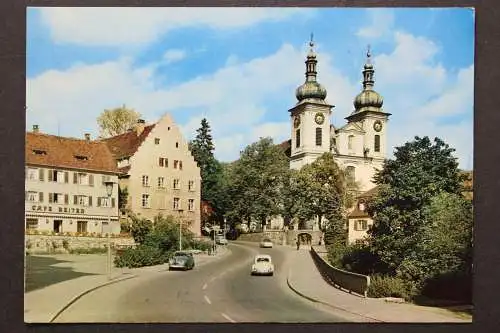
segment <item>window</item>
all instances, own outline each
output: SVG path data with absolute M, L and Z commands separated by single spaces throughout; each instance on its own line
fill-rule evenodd
M 316 146 L 322 146 L 322 128 L 318 128 L 320 127 L 316 128 Z
M 182 165 L 182 161 L 179 161 L 179 169 L 182 170 L 183 166 Z
M 68 178 L 69 174 L 70 173 L 61 171 L 55 170 L 49 170 L 49 181 L 60 183 L 68 183 Z
M 300 147 L 300 129 L 297 129 L 296 132 L 296 148 Z
M 165 159 L 160 157 L 159 160 L 159 165 L 160 167 L 164 167 L 164 161 Z
M 82 185 L 89 185 L 89 175 L 85 173 L 74 173 L 74 183 Z
M 79 233 L 83 233 L 87 232 L 87 221 L 77 221 L 77 232 Z
M 111 200 L 114 200 L 114 198 L 104 197 L 99 197 L 98 199 L 98 203 L 96 204 L 100 207 L 106 207 L 104 208 L 111 207 L 112 207 L 111 202 Z
M 164 160 L 165 165 L 163 166 L 168 167 L 168 160 L 166 157 Z
M 180 183 L 179 179 L 174 179 L 173 182 L 173 188 L 175 189 L 179 189 L 180 187 Z
M 160 141 L 160 139 L 159 138 L 155 138 L 155 144 L 158 145 L 159 145 Z
M 176 147 L 177 149 L 179 147 L 179 143 L 177 141 L 175 145 Z
M 56 193 L 49 193 L 49 203 L 51 203 L 64 204 L 62 203 L 68 204 L 69 198 L 68 194 Z
M 367 220 L 356 220 L 355 223 L 355 230 L 359 231 L 363 231 L 368 229 L 367 222 Z
M 348 138 L 348 149 L 351 150 L 353 149 L 354 143 L 354 135 L 349 135 Z
M 358 205 L 358 209 L 361 211 L 365 211 L 365 202 L 362 200 L 361 200 Z
M 348 185 L 353 185 L 355 181 L 355 167 L 353 166 L 349 166 L 347 167 L 346 168 L 346 173 L 345 171 L 346 177 L 346 178 Z
M 26 201 L 31 202 L 38 202 L 39 196 L 38 197 L 38 192 L 31 191 L 27 191 L 26 194 Z
M 194 211 L 194 199 L 189 199 L 188 202 L 188 210 L 190 211 Z
M 164 188 L 164 177 L 158 177 L 158 188 Z
M 180 208 L 180 198 L 174 198 L 173 201 L 173 210 L 179 210 Z
M 88 160 L 88 157 L 87 156 L 79 155 L 74 155 L 75 159 L 79 160 L 80 161 L 84 161 Z
M 144 187 L 148 187 L 149 185 L 149 177 L 147 175 L 143 175 L 142 178 L 142 184 Z
M 374 151 L 376 152 L 380 152 L 380 135 L 375 135 L 374 140 Z
M 142 207 L 145 208 L 149 208 L 150 206 L 150 196 L 147 194 L 143 194 L 142 197 Z
M 85 206 L 89 206 L 90 202 L 89 197 L 84 195 L 75 195 L 74 198 L 74 204 L 76 205 Z
M 28 168 L 27 171 L 27 179 L 30 180 L 38 180 L 39 178 L 39 174 L 38 169 L 32 168 Z
M 194 181 L 192 180 L 191 179 L 188 183 L 188 190 L 190 191 L 194 191 Z
M 173 164 L 174 169 L 177 169 L 178 165 L 179 160 L 178 162 L 178 160 L 174 160 L 174 166 Z
M 31 218 L 27 218 L 26 221 L 26 229 L 29 230 L 33 230 L 38 228 L 38 219 Z

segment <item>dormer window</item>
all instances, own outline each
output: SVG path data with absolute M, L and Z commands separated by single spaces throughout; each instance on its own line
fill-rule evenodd
M 79 155 L 74 155 L 75 159 L 82 161 L 84 161 L 88 160 L 88 157 L 87 156 Z
M 35 155 L 45 155 L 48 153 L 44 150 L 38 149 L 34 149 L 32 150 Z
M 365 203 L 362 199 L 358 204 L 358 209 L 361 211 L 365 211 Z

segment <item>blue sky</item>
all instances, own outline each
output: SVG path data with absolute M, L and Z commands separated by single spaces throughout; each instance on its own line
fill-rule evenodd
M 367 44 L 371 45 L 375 70 L 375 88 L 384 98 L 384 110 L 392 114 L 388 129 L 388 147 L 398 146 L 418 135 L 438 136 L 455 148 L 462 168 L 472 169 L 473 115 L 474 13 L 472 9 L 449 8 L 388 9 L 336 8 L 325 9 L 302 8 L 28 8 L 27 44 L 27 129 L 38 123 L 43 132 L 83 138 L 84 131 L 98 136 L 96 117 L 105 109 L 125 104 L 138 110 L 148 122 L 154 122 L 167 111 L 182 128 L 187 139 L 191 139 L 202 117 L 207 117 L 212 127 L 218 159 L 227 161 L 237 159 L 240 149 L 264 136 L 271 136 L 278 143 L 290 136 L 289 109 L 296 103 L 295 88 L 304 82 L 305 58 L 309 36 L 313 31 L 318 53 L 318 80 L 328 89 L 327 101 L 335 105 L 331 122 L 337 127 L 345 124 L 344 117 L 352 112 L 352 100 L 361 90 L 361 72 L 365 59 Z

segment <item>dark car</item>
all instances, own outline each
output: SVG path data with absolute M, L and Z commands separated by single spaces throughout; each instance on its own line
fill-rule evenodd
M 189 270 L 194 268 L 195 264 L 193 254 L 189 252 L 183 251 L 177 251 L 170 260 L 169 263 L 169 270 Z

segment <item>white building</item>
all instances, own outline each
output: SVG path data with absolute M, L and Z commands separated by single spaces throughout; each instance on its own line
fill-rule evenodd
M 120 225 L 118 221 L 118 171 L 112 155 L 104 143 L 90 140 L 89 134 L 84 140 L 56 136 L 39 133 L 38 126 L 34 124 L 32 132 L 26 132 L 26 138 L 25 155 L 26 159 L 25 188 L 25 223 L 26 229 L 58 233 L 74 232 L 83 233 L 120 233 Z M 111 181 L 115 183 L 111 198 L 107 194 L 105 181 Z
M 372 180 L 376 170 L 382 168 L 387 149 L 386 144 L 388 118 L 391 114 L 382 111 L 383 99 L 373 88 L 374 84 L 374 68 L 370 61 L 371 55 L 369 49 L 363 72 L 363 90 L 354 99 L 354 111 L 346 118 L 347 123 L 339 127 L 332 125 L 329 120 L 334 106 L 326 101 L 327 91 L 317 80 L 317 63 L 312 40 L 306 62 L 306 82 L 296 89 L 297 104 L 289 110 L 291 127 L 290 155 L 291 159 L 290 167 L 296 169 L 312 162 L 325 152 L 332 152 L 337 163 L 346 170 L 348 177 L 352 177 L 359 185 L 359 192 L 367 191 L 375 186 Z

